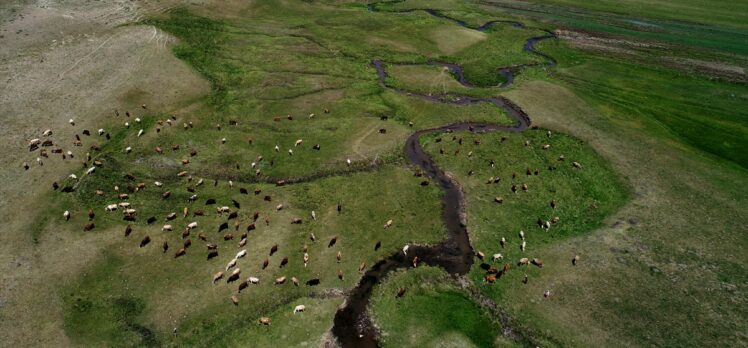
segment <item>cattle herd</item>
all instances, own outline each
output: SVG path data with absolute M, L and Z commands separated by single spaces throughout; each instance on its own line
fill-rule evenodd
M 235 305 L 239 304 L 242 291 L 261 282 L 258 274 L 242 273 L 242 261 L 247 255 L 246 243 L 249 233 L 258 228 L 261 220 L 268 227 L 271 223 L 273 214 L 279 214 L 287 207 L 280 202 L 266 213 L 243 214 L 250 218 L 242 224 L 238 215 L 242 205 L 233 199 L 230 205 L 219 205 L 216 199 L 210 198 L 205 201 L 206 206 L 216 206 L 214 214 L 221 219 L 227 219 L 218 226 L 219 238 L 226 244 L 235 244 L 238 250 L 226 265 L 217 270 L 207 281 L 217 284 L 225 279 L 225 284 L 239 283 L 229 299 Z M 162 182 L 154 181 L 150 184 L 128 173 L 124 173 L 123 178 L 126 182 L 121 189 L 117 184 L 110 188 L 100 187 L 93 194 L 114 201 L 100 208 L 106 215 L 121 212 L 123 220 L 128 223 L 124 230 L 124 236 L 129 238 L 133 231 L 133 223 L 138 221 L 138 208 L 131 203 L 131 198 L 150 187 L 159 193 L 161 200 L 167 201 L 179 187 L 168 187 Z M 210 239 L 209 234 L 197 231 L 205 229 L 194 219 L 210 214 L 202 209 L 191 209 L 184 207 L 179 214 L 174 210 L 161 218 L 166 222 L 161 228 L 162 232 L 180 231 L 182 241 L 180 245 L 172 246 L 165 240 L 160 244 L 163 254 L 174 250 L 173 258 L 183 257 L 194 243 L 191 238 L 195 232 L 199 240 L 205 244 L 206 259 L 211 260 L 219 256 L 219 242 Z M 57 154 L 64 160 L 73 159 L 79 155 L 70 150 L 65 151 L 52 140 L 53 130 L 43 130 L 41 137 L 29 140 L 28 145 L 29 152 L 39 151 L 36 161 L 40 167 L 53 154 Z M 62 188 L 66 193 L 75 190 L 79 182 L 96 173 L 97 169 L 106 164 L 95 156 L 101 147 L 96 139 L 80 158 L 84 171 L 80 176 L 72 174 L 66 178 L 73 183 Z M 284 268 L 291 262 L 302 262 L 305 268 L 312 262 L 309 253 L 309 244 L 316 245 L 317 237 L 311 232 L 309 239 L 296 253 L 298 257 L 284 256 L 277 267 Z M 190 194 L 189 203 L 195 203 L 198 199 L 196 189 L 205 183 L 204 179 L 194 179 L 186 169 L 175 174 Z M 83 139 L 92 138 L 111 139 L 110 133 L 100 127 L 93 136 L 89 130 L 82 129 L 80 134 L 75 134 L 72 143 L 72 149 L 83 147 Z M 510 269 L 509 262 L 498 268 L 483 263 L 486 283 L 493 283 Z M 83 231 L 95 230 L 96 209 L 88 208 Z M 160 134 L 163 127 L 177 127 L 177 117 L 156 121 L 155 132 Z M 272 281 L 273 286 L 280 286 L 290 280 L 293 286 L 300 286 L 300 280 L 294 276 L 281 276 Z M 533 265 L 543 268 L 543 260 L 524 257 L 517 262 L 518 267 Z M 558 216 L 548 220 L 538 219 L 539 228 L 547 229 L 559 222 Z M 189 156 L 181 161 L 185 168 L 199 156 L 197 149 L 189 149 Z M 153 240 L 145 233 L 139 243 L 140 248 L 147 248 Z M 304 145 L 303 139 L 297 139 L 288 150 L 288 156 L 294 156 L 293 149 Z M 523 253 L 526 247 L 525 232 L 519 231 L 520 242 L 517 246 Z M 259 155 L 250 165 L 258 176 L 260 172 L 258 164 L 264 159 Z M 271 195 L 262 195 L 262 188 L 254 188 L 254 196 L 262 196 L 264 201 L 272 202 Z M 528 191 L 527 184 L 517 185 L 512 183 L 511 191 L 516 194 L 519 190 Z M 62 215 L 65 221 L 70 221 L 76 213 L 71 210 L 65 210 Z M 326 248 L 333 248 L 340 240 L 335 236 L 327 241 Z M 292 224 L 304 224 L 304 218 L 296 216 L 286 222 Z M 306 286 L 320 285 L 319 277 L 305 281 Z M 262 271 L 270 266 L 270 258 L 266 257 L 259 266 Z M 504 261 L 502 253 L 495 253 L 490 260 L 494 262 Z M 306 311 L 306 305 L 296 305 L 293 310 L 294 314 Z M 268 251 L 269 257 L 281 250 L 276 243 Z M 125 112 L 125 128 L 130 130 L 130 112 Z M 271 325 L 270 317 L 261 317 L 258 322 L 263 325 Z M 137 127 L 136 138 L 144 136 L 146 132 L 144 128 Z M 392 228 L 394 221 L 390 219 L 383 223 L 383 229 Z M 193 122 L 183 122 L 182 129 L 188 130 L 194 127 Z M 345 257 L 339 249 L 335 254 L 337 264 Z M 175 152 L 187 146 L 175 143 L 170 149 Z M 147 224 L 153 224 L 160 219 L 154 216 L 145 219 Z M 251 191 L 244 187 L 238 187 L 240 194 L 248 195 Z M 234 190 L 234 182 L 229 181 L 225 184 L 228 191 Z M 154 150 L 157 155 L 163 155 L 162 146 L 156 146 Z M 504 197 L 494 197 L 496 204 L 504 204 Z M 127 155 L 133 151 L 130 145 L 121 150 Z M 311 221 L 317 220 L 318 216 L 314 210 L 310 212 Z M 500 248 L 508 247 L 506 239 L 501 237 Z M 538 175 L 538 170 L 528 169 L 526 175 Z M 475 256 L 482 261 L 485 256 L 483 252 L 477 251 Z M 185 221 L 180 227 L 177 223 L 178 214 Z M 142 123 L 141 118 L 133 118 L 134 126 Z M 359 267 L 360 273 L 365 271 L 366 263 L 362 262 Z M 548 202 L 553 209 L 558 205 L 555 199 Z M 343 270 L 338 270 L 338 278 L 342 281 L 344 277 Z M 61 185 L 55 181 L 52 185 L 55 190 L 60 189 Z M 402 297 L 406 290 L 401 288 L 396 297 Z M 580 256 L 574 256 L 572 264 L 577 265 Z M 418 265 L 418 257 L 412 259 L 413 268 Z M 498 183 L 498 178 L 489 178 L 488 183 Z M 276 186 L 284 186 L 286 181 L 278 180 Z M 342 213 L 342 205 L 337 204 L 337 214 Z M 22 166 L 26 171 L 31 168 L 25 161 Z M 281 152 L 280 144 L 270 151 Z M 311 148 L 319 151 L 321 145 L 315 144 Z M 572 162 L 573 167 L 582 168 L 580 163 Z M 69 125 L 76 127 L 75 121 L 70 118 Z M 382 246 L 379 240 L 375 246 L 375 251 Z M 407 256 L 408 245 L 401 250 Z M 541 147 L 547 151 L 551 146 L 547 144 Z M 226 143 L 226 138 L 220 138 L 220 143 Z M 213 185 L 218 186 L 220 181 L 214 180 Z M 557 160 L 566 160 L 562 154 Z M 236 121 L 231 121 L 230 125 L 237 125 Z M 120 117 L 119 112 L 115 111 L 115 116 Z M 222 126 L 216 125 L 216 129 L 220 130 Z M 221 249 L 233 247 L 224 245 Z M 527 274 L 522 281 L 527 282 Z M 548 290 L 544 295 L 551 296 Z M 281 122 L 277 116 L 274 121 Z M 492 167 L 496 164 L 491 160 Z

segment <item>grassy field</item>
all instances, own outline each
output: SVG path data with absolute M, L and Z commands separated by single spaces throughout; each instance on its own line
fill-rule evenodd
M 428 347 L 432 346 L 455 347 L 477 347 L 512 346 L 513 342 L 505 339 L 499 335 L 501 325 L 493 320 L 490 314 L 475 304 L 466 291 L 459 288 L 456 281 L 439 268 L 425 267 L 393 273 L 373 292 L 371 305 L 374 310 L 373 317 L 383 334 L 383 347 Z M 401 289 L 406 289 L 403 297 L 396 296 Z
M 694 59 L 737 67 L 746 59 L 744 24 L 728 15 L 722 2 L 703 12 L 695 1 L 630 3 L 638 6 L 615 6 L 611 1 L 588 4 L 570 0 L 552 0 L 553 6 L 536 2 L 397 1 L 378 5 L 370 12 L 362 1 L 267 1 L 164 5 L 137 24 L 156 27 L 179 40 L 172 51 L 210 83 L 210 94 L 165 110 L 151 105 L 142 110 L 135 91 L 130 100 L 134 117 L 107 120 L 104 126 L 86 124 L 93 134 L 75 151 L 75 162 L 89 154 L 102 163 L 93 174 L 84 173 L 92 163 L 53 175 L 62 186 L 76 188 L 73 193 L 45 192 L 43 208 L 31 208 L 25 244 L 30 252 L 7 258 L 11 269 L 27 269 L 27 277 L 8 286 L 26 303 L 23 318 L 39 324 L 39 333 L 23 332 L 15 342 L 42 345 L 65 335 L 61 344 L 78 346 L 307 346 L 328 344 L 335 312 L 364 270 L 407 243 L 436 244 L 446 237 L 441 219 L 441 191 L 435 185 L 424 186 L 404 162 L 401 145 L 416 130 L 464 121 L 512 124 L 507 115 L 488 103 L 460 107 L 423 100 L 380 87 L 372 58 L 388 62 L 387 86 L 422 94 L 456 92 L 482 97 L 500 94 L 519 104 L 539 127 L 522 133 L 471 134 L 460 132 L 422 137 L 422 145 L 465 189 L 467 224 L 474 249 L 486 254 L 462 280 L 428 266 L 393 273 L 374 290 L 370 309 L 385 346 L 505 346 L 519 345 L 506 335 L 498 317 L 475 302 L 474 288 L 510 318 L 511 328 L 538 346 L 745 346 L 746 258 L 746 94 L 739 72 L 714 76 L 715 69 L 696 69 L 696 73 L 666 58 L 684 59 L 693 49 Z M 526 39 L 543 32 L 500 24 L 480 33 L 416 9 L 430 7 L 475 26 L 492 19 L 519 20 L 531 27 L 577 31 L 610 41 L 593 48 L 562 35 L 537 47 L 559 60 L 553 69 L 527 68 L 507 91 L 491 87 L 502 82 L 497 67 L 543 62 L 536 56 L 521 50 Z M 468 78 L 482 88 L 466 89 L 440 68 L 422 64 L 432 60 L 461 63 Z M 122 221 L 122 211 L 106 212 L 104 206 L 126 200 L 137 210 L 135 222 Z M 228 263 L 240 249 L 241 280 L 227 284 Z M 483 282 L 486 266 L 511 268 L 493 284 Z M 211 260 L 198 234 L 218 245 L 219 255 Z M 521 257 L 540 258 L 544 267 L 516 265 Z M 254 275 L 261 281 L 238 293 L 240 282 Z M 82 231 L 91 208 L 95 213 L 93 231 Z M 303 182 L 278 187 L 271 180 L 286 178 Z M 187 239 L 193 244 L 177 259 L 175 253 Z M 216 207 L 228 206 L 236 217 L 216 213 Z M 188 236 L 181 235 L 188 223 L 198 222 Z M 257 324 L 260 317 L 272 317 L 271 326 Z M 310 263 L 302 264 L 303 248 L 307 245 Z M 227 274 L 214 285 L 211 281 L 217 271 Z M 547 231 L 536 220 L 555 221 Z M 519 232 L 523 230 L 527 247 L 521 251 Z M 291 312 L 300 303 L 308 307 L 304 313 Z M 490 261 L 492 253 L 502 253 L 503 261 Z M 13 322 L 9 313 L 2 313 L 2 324 Z M 286 284 L 274 285 L 276 277 L 287 276 Z M 395 298 L 400 287 L 407 290 L 403 298 Z M 105 127 L 109 140 L 94 130 Z M 580 263 L 573 267 L 571 258 L 580 254 Z M 317 277 L 319 286 L 304 285 Z

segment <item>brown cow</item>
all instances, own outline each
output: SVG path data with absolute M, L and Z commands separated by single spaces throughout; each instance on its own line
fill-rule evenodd
M 132 233 L 132 229 L 131 225 L 128 224 L 125 229 L 125 237 L 129 236 Z
M 181 249 L 177 250 L 174 257 L 177 258 L 181 256 L 185 255 L 186 251 L 185 248 L 179 248 Z
M 141 248 L 145 246 L 150 243 L 151 240 L 149 236 L 146 236 L 141 240 L 140 245 Z
M 166 253 L 167 252 L 169 247 L 167 241 L 164 241 L 162 246 L 163 252 L 164 253 Z
M 95 227 L 95 226 L 94 222 L 89 222 L 85 224 L 83 230 L 86 231 L 90 231 L 94 229 Z
M 278 245 L 276 244 L 271 247 L 269 255 L 271 256 L 276 252 L 278 251 Z

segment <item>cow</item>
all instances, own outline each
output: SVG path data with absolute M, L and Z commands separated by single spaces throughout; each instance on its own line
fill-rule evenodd
M 315 278 L 308 280 L 306 283 L 307 286 L 315 286 L 320 284 L 320 280 L 318 278 Z
M 220 272 L 220 271 L 213 275 L 213 279 L 212 280 L 213 284 L 214 284 L 219 280 L 223 278 L 224 274 L 224 272 Z
M 241 271 L 240 268 L 235 268 L 232 273 L 227 280 L 227 283 L 230 283 L 235 281 L 239 279 Z
M 247 250 L 242 250 L 240 251 L 236 254 L 235 259 L 243 258 L 243 257 L 247 255 Z
M 384 229 L 386 229 L 392 226 L 393 222 L 393 220 L 391 219 L 387 221 L 384 225 Z
M 186 239 L 183 241 L 183 245 L 185 249 L 189 248 L 190 247 L 192 243 L 191 239 Z
M 177 258 L 186 254 L 186 252 L 185 248 L 181 248 L 176 251 L 174 258 Z
M 233 234 L 229 233 L 225 233 L 223 237 L 224 241 L 232 240 L 234 238 Z
M 267 317 L 262 317 L 258 319 L 259 324 L 269 326 L 271 324 L 272 320 L 271 318 Z
M 339 270 L 338 275 L 338 277 L 341 281 L 344 280 L 344 275 L 342 271 L 343 270 Z
M 304 267 L 306 267 L 308 263 L 309 259 L 309 257 L 308 253 L 304 252 L 303 260 L 304 264 Z
M 213 258 L 218 256 L 218 251 L 216 250 L 212 250 L 210 251 L 209 251 L 207 256 L 207 260 L 211 260 Z
M 501 253 L 497 253 L 492 256 L 492 261 L 503 260 L 503 255 Z
M 296 217 L 291 220 L 292 225 L 293 224 L 300 224 L 304 221 L 300 218 Z
M 95 226 L 94 222 L 89 222 L 85 224 L 83 230 L 86 231 L 90 231 L 94 229 L 95 227 Z
M 230 299 L 234 305 L 238 306 L 239 302 L 239 301 L 236 295 L 232 295 Z
M 517 265 L 520 266 L 528 265 L 530 262 L 531 261 L 527 258 L 522 258 L 518 261 Z
M 306 308 L 305 305 L 297 305 L 294 309 L 293 313 L 295 314 L 300 312 L 304 312 Z
M 531 261 L 532 264 L 540 268 L 544 267 L 543 266 L 543 261 L 537 258 L 533 258 Z
M 573 266 L 576 266 L 580 259 L 579 255 L 575 255 L 572 259 L 572 261 L 571 261 Z
M 299 281 L 296 277 L 292 277 L 291 279 L 293 284 L 296 286 L 299 286 Z
M 269 255 L 271 256 L 276 252 L 278 251 L 278 245 L 276 244 L 271 247 Z
M 377 251 L 381 246 L 381 241 L 377 241 L 374 248 L 374 251 Z
M 288 257 L 285 257 L 281 260 L 279 268 L 283 268 L 288 262 Z
M 405 295 L 406 291 L 406 288 L 400 288 L 397 294 L 396 293 L 396 298 L 401 298 Z
M 166 221 L 170 221 L 175 219 L 177 215 L 175 212 L 173 212 L 169 214 L 166 217 Z
M 284 284 L 286 280 L 286 278 L 287 277 L 283 276 L 281 277 L 280 277 L 275 280 L 275 284 L 278 285 Z
M 237 260 L 235 257 L 234 259 L 230 260 L 227 265 L 226 267 L 226 271 L 227 271 L 232 268 L 236 266 Z
M 490 284 L 495 282 L 497 278 L 496 275 L 490 274 L 484 276 L 484 282 L 488 283 Z
M 173 229 L 172 225 L 168 224 L 162 227 L 162 231 L 173 231 Z
M 146 235 L 142 240 L 141 239 L 140 246 L 141 248 L 145 246 L 150 243 L 151 240 L 149 236 Z
M 267 268 L 269 264 L 269 260 L 267 257 L 263 262 L 262 268 L 263 270 Z
M 337 262 L 340 263 L 342 260 L 342 255 L 341 251 L 338 251 L 336 255 Z
M 88 213 L 89 221 L 93 220 L 95 216 L 94 210 L 89 208 Z M 114 206 L 116 210 L 116 203 Z
M 334 246 L 336 244 L 337 240 L 337 236 L 332 237 L 328 244 L 328 248 Z
M 238 291 L 240 294 L 242 290 L 248 287 L 248 285 L 249 285 L 247 281 L 243 281 L 239 284 L 238 289 Z
M 125 229 L 125 233 L 124 231 L 125 237 L 127 237 L 132 233 L 132 229 L 131 225 L 128 224 Z
M 248 282 L 252 284 L 259 284 L 259 278 L 249 276 L 251 277 L 248 278 Z

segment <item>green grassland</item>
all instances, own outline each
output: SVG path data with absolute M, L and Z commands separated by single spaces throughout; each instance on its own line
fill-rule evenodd
M 650 50 L 640 59 L 579 49 L 565 42 L 545 42 L 537 46 L 560 62 L 554 69 L 524 69 L 507 93 L 491 87 L 502 82 L 496 68 L 543 61 L 521 49 L 526 39 L 543 32 L 500 24 L 480 34 L 421 11 L 396 12 L 429 6 L 476 26 L 490 19 L 517 19 L 530 26 L 553 29 L 557 25 L 649 40 L 663 40 L 683 54 L 693 45 L 706 58 L 733 56 L 732 63 L 743 61 L 742 25 L 727 24 L 722 3 L 702 18 L 692 10 L 674 19 L 671 2 L 658 1 L 633 12 L 612 11 L 610 2 L 584 6 L 584 15 L 549 15 L 531 3 L 513 4 L 407 1 L 380 4 L 373 13 L 361 2 L 267 1 L 241 5 L 229 14 L 191 5 L 144 20 L 178 38 L 174 53 L 211 81 L 212 92 L 197 104 L 165 114 L 142 113 L 142 122 L 109 128 L 110 141 L 96 135 L 83 138 L 84 146 L 101 145 L 90 154 L 103 164 L 92 174 L 61 180 L 62 187 L 75 187 L 74 193 L 51 192 L 47 209 L 35 218 L 33 241 L 52 244 L 60 236 L 88 241 L 98 256 L 76 277 L 61 279 L 52 296 L 61 301 L 65 332 L 73 343 L 84 346 L 322 346 L 345 292 L 358 283 L 360 264 L 371 265 L 408 243 L 435 244 L 446 238 L 441 219 L 441 191 L 434 185 L 422 186 L 402 157 L 403 141 L 415 130 L 466 121 L 512 124 L 506 113 L 489 104 L 458 106 L 426 101 L 380 87 L 371 59 L 389 61 L 387 85 L 420 93 L 454 92 L 480 96 L 504 94 L 520 104 L 540 128 L 517 133 L 474 134 L 462 132 L 422 137 L 423 147 L 459 182 L 466 194 L 467 225 L 475 251 L 504 254 L 502 263 L 478 260 L 465 280 L 505 310 L 529 341 L 542 346 L 689 346 L 746 343 L 739 323 L 745 320 L 745 239 L 746 95 L 746 85 L 662 65 Z M 394 272 L 374 290 L 370 309 L 385 346 L 508 346 L 519 344 L 504 336 L 497 317 L 477 305 L 456 279 L 433 267 Z M 237 294 L 238 283 L 210 282 L 242 248 L 249 253 L 238 261 L 242 281 L 252 274 L 262 281 Z M 104 212 L 105 205 L 118 202 L 116 185 L 138 212 L 131 236 L 125 238 L 121 211 Z M 438 68 L 421 64 L 433 59 L 463 64 L 468 80 L 482 87 L 467 90 Z M 671 26 L 666 31 L 640 31 L 609 24 L 644 13 Z M 498 267 L 511 263 L 511 270 L 492 285 L 483 282 L 482 262 Z M 189 222 L 198 221 L 185 256 L 173 257 L 183 243 L 182 230 Z M 261 215 L 244 248 L 237 246 L 255 211 Z M 210 260 L 198 232 L 219 245 L 219 256 Z M 546 266 L 516 266 L 519 257 L 541 258 Z M 89 207 L 96 212 L 94 231 L 82 232 Z M 214 211 L 216 206 L 229 206 L 239 214 L 232 221 Z M 281 177 L 310 180 L 279 187 L 267 181 Z M 701 22 L 724 29 L 714 32 L 672 19 Z M 545 231 L 535 221 L 560 219 Z M 526 234 L 527 250 L 519 250 L 519 230 Z M 584 263 L 574 269 L 569 260 L 580 253 Z M 301 262 L 305 243 L 311 259 L 307 267 Z M 263 315 L 274 319 L 269 327 L 256 323 Z M 206 215 L 182 218 L 183 208 Z M 676 39 L 679 26 L 695 35 Z M 59 220 L 67 208 L 74 214 L 68 223 Z M 308 306 L 305 313 L 291 313 L 298 303 Z M 281 286 L 272 283 L 280 275 L 290 278 Z M 394 298 L 398 288 L 408 288 L 404 298 Z M 153 241 L 140 249 L 138 245 L 147 234 Z M 320 278 L 320 286 L 304 285 L 311 278 Z M 298 288 L 289 282 L 292 275 L 302 281 Z M 555 294 L 548 301 L 542 297 L 546 288 Z M 161 231 L 164 223 L 174 224 L 174 231 Z M 170 212 L 177 212 L 176 221 L 164 221 Z M 227 231 L 237 236 L 229 242 L 222 238 Z M 269 249 L 277 244 L 280 251 L 270 257 Z M 134 192 L 140 181 L 147 187 Z M 708 41 L 725 33 L 724 40 Z
M 454 280 L 441 269 L 426 266 L 410 270 L 393 273 L 373 292 L 371 306 L 374 310 L 373 317 L 384 334 L 382 344 L 386 347 L 426 347 L 435 346 L 458 347 L 477 347 L 512 346 L 512 341 L 506 340 L 499 336 L 500 326 L 489 313 L 475 304 L 466 291 L 459 288 Z M 404 297 L 396 296 L 401 289 L 405 289 Z

